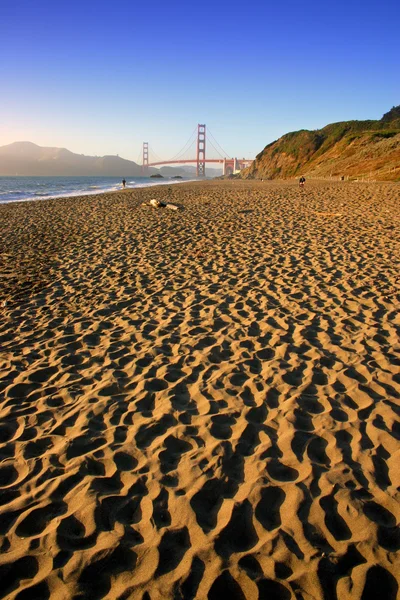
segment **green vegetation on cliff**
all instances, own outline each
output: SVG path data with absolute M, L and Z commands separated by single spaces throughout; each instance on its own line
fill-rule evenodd
M 330 124 L 319 130 L 312 131 L 304 130 L 288 133 L 265 147 L 250 167 L 241 172 L 241 178 L 256 178 L 271 179 L 295 177 L 304 174 L 313 177 L 337 177 L 341 176 L 353 178 L 366 177 L 383 180 L 400 180 L 400 106 L 391 108 L 380 120 L 350 121 Z

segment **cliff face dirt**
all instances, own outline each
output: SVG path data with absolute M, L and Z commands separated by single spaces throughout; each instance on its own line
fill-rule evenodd
M 353 121 L 330 124 L 320 130 L 312 131 L 303 130 L 289 133 L 265 147 L 249 168 L 242 171 L 240 177 L 244 179 L 252 178 L 261 179 L 283 179 L 304 175 L 323 178 L 327 177 L 368 178 L 379 180 L 400 180 L 400 107 L 395 107 L 377 121 Z

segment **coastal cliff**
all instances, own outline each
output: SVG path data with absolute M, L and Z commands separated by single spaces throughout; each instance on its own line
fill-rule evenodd
M 240 172 L 240 179 L 284 179 L 304 175 L 317 178 L 335 177 L 358 178 L 367 177 L 379 180 L 400 181 L 400 105 L 393 108 L 379 120 L 351 121 L 330 124 L 319 130 L 304 130 L 288 133 L 265 147 L 249 168 Z

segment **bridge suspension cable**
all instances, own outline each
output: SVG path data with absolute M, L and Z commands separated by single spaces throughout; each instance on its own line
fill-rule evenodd
M 207 137 L 207 140 L 208 144 L 212 146 L 216 152 L 221 158 L 225 158 L 225 155 L 220 152 L 219 151 L 214 145 L 211 140 Z
M 195 136 L 197 132 L 197 128 L 196 126 L 192 133 L 188 139 L 188 140 L 181 150 L 174 156 L 169 160 L 173 161 L 171 160 L 176 160 L 184 154 L 194 142 L 195 140 Z
M 194 151 L 196 141 L 196 137 L 191 140 L 189 144 L 186 145 L 180 152 L 176 157 L 175 160 L 183 159 L 188 158 L 195 155 L 195 149 Z
M 150 146 L 149 149 L 149 154 L 150 154 L 157 160 L 153 161 L 153 160 L 150 162 L 157 162 L 157 161 L 161 162 L 162 160 L 154 151 Z
M 188 140 L 181 150 L 171 158 L 168 160 L 177 160 L 180 156 L 186 152 L 193 143 L 194 139 L 193 141 L 192 139 L 195 134 L 197 130 L 197 127 L 195 127 L 189 137 Z
M 222 155 L 226 157 L 227 157 L 231 156 L 225 151 L 212 134 L 209 128 L 207 128 L 207 137 L 209 134 L 218 147 L 219 147 L 223 154 Z M 211 144 L 211 140 L 209 140 L 210 142 Z M 215 148 L 214 145 L 213 147 Z
M 150 163 L 155 162 L 168 164 L 169 161 L 176 161 L 184 158 L 185 153 L 187 153 L 196 142 L 198 132 L 197 131 L 197 127 L 195 127 L 192 132 L 185 144 L 174 156 L 167 160 L 163 161 L 155 152 L 149 145 L 148 150 L 150 160 L 149 161 Z M 214 150 L 219 157 L 223 158 L 227 158 L 230 156 L 222 147 L 213 135 L 209 129 L 207 129 L 206 138 L 208 143 Z M 194 158 L 192 162 L 196 162 L 196 158 Z M 188 155 L 187 159 L 191 158 Z M 193 152 L 194 157 L 195 152 Z
M 239 170 L 248 166 L 252 163 L 252 159 L 240 159 L 231 157 L 222 147 L 205 124 L 198 124 L 191 134 L 183 148 L 174 156 L 168 160 L 161 160 L 159 156 L 150 148 L 148 142 L 143 142 L 143 154 L 142 167 L 143 173 L 147 172 L 148 167 L 163 165 L 180 164 L 191 164 L 195 163 L 197 166 L 197 176 L 201 177 L 206 175 L 206 163 L 218 163 L 223 165 L 223 174 L 235 173 Z M 206 155 L 206 146 L 214 151 Z M 149 157 L 150 151 L 152 156 L 149 161 Z

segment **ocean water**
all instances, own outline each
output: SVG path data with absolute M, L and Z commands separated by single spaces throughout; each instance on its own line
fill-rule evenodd
M 0 203 L 54 198 L 97 194 L 103 192 L 114 191 L 122 189 L 122 178 L 116 177 L 88 176 L 72 177 L 65 177 L 61 176 L 53 177 L 40 177 L 16 176 L 12 177 L 0 176 Z M 137 177 L 133 178 L 126 178 L 126 188 L 137 188 L 158 185 L 171 185 L 192 179 L 175 180 L 167 178 L 161 179 L 154 179 L 147 177 Z

